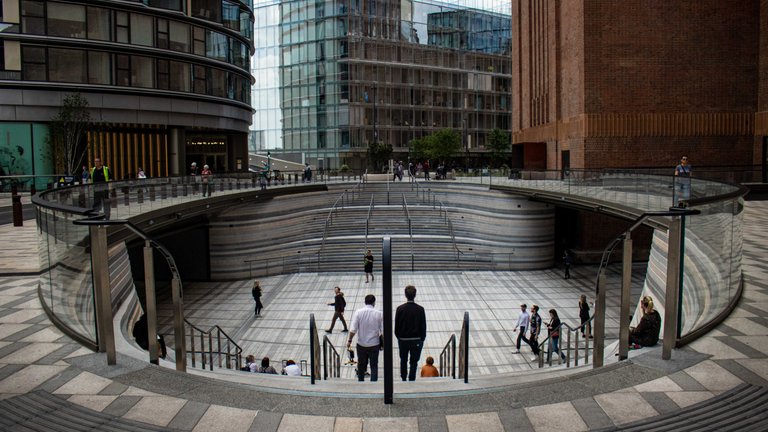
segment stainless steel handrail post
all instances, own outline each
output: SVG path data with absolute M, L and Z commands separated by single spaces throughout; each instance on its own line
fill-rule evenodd
M 145 282 L 145 300 L 147 320 L 148 338 L 149 341 L 156 341 L 153 343 L 149 343 L 149 359 L 151 363 L 158 364 L 157 333 L 156 295 L 155 290 L 154 265 L 153 254 L 150 240 L 145 240 L 145 245 L 143 249 L 144 276 Z
M 95 309 L 99 352 L 106 352 L 108 365 L 116 365 L 116 358 L 115 341 L 111 303 L 111 291 L 109 273 L 107 234 L 107 227 L 103 225 L 93 225 L 89 228 L 91 239 L 91 257 L 93 277 Z

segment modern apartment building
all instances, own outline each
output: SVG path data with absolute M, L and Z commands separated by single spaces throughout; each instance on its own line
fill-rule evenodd
M 65 96 L 78 92 L 88 101 L 91 122 L 87 129 L 89 160 L 98 155 L 112 169 L 116 179 L 133 178 L 139 166 L 150 176 L 165 176 L 183 173 L 191 161 L 210 164 L 216 172 L 246 170 L 248 128 L 252 119 L 250 57 L 253 51 L 253 16 L 251 0 L 44 1 L 40 0 L 2 0 L 0 26 L 0 152 L 23 152 L 28 172 L 14 172 L 13 168 L 4 167 L 6 174 L 49 174 L 57 171 L 48 141 L 48 123 L 59 111 Z
M 508 1 L 441 2 L 408 0 L 345 0 L 327 1 L 307 0 L 259 1 L 254 5 L 256 20 L 255 37 L 256 53 L 253 59 L 255 117 L 252 129 L 252 151 L 270 151 L 292 160 L 308 161 L 318 168 L 336 168 L 345 163 L 353 168 L 367 167 L 367 147 L 377 141 L 393 145 L 395 157 L 406 158 L 411 140 L 448 128 L 461 133 L 463 141 L 462 157 L 483 158 L 487 136 L 494 128 L 510 132 L 511 102 L 510 21 Z
M 512 122 L 514 151 L 522 167 L 548 169 L 663 166 L 676 166 L 682 154 L 688 154 L 693 165 L 738 165 L 758 163 L 766 158 L 762 136 L 767 135 L 766 95 L 766 2 L 757 0 L 726 2 L 717 0 L 647 1 L 580 0 L 568 1 L 513 0 L 513 30 L 513 103 L 516 107 Z

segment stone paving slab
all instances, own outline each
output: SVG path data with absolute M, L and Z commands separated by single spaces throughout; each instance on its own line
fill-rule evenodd
M 385 406 L 380 399 L 309 396 L 301 392 L 271 393 L 251 384 L 233 383 L 190 374 L 185 375 L 121 355 L 116 366 L 107 366 L 104 355 L 71 348 L 65 337 L 52 338 L 56 332 L 34 301 L 37 297 L 35 275 L 0 274 L 0 335 L 0 402 L 38 392 L 78 407 L 78 412 L 105 415 L 114 420 L 142 419 L 143 423 L 131 422 L 135 430 L 152 430 L 153 426 L 189 431 L 215 428 L 224 419 L 233 418 L 231 430 L 279 431 L 284 430 L 382 431 L 393 430 L 584 430 L 621 425 L 640 415 L 663 414 L 670 401 L 681 408 L 705 401 L 744 382 L 765 382 L 768 378 L 768 295 L 762 285 L 750 285 L 750 280 L 768 281 L 768 266 L 763 261 L 763 249 L 768 240 L 768 203 L 748 202 L 745 218 L 745 295 L 730 322 L 698 342 L 673 352 L 673 361 L 662 361 L 658 349 L 642 350 L 628 360 L 596 371 L 586 370 L 569 375 L 511 383 L 481 394 L 474 391 L 442 394 L 438 397 L 418 394 L 395 398 L 395 405 Z M 13 231 L 0 229 L 0 240 L 13 241 Z M 0 425 L 9 429 L 8 417 Z M 706 341 L 713 337 L 720 345 Z

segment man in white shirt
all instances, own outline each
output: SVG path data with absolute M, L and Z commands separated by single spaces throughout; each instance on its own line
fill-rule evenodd
M 356 349 L 358 357 L 358 381 L 363 381 L 368 364 L 370 359 L 371 374 L 370 374 L 372 383 L 378 380 L 378 359 L 381 342 L 380 338 L 383 333 L 383 312 L 374 309 L 375 299 L 374 295 L 370 294 L 365 297 L 365 306 L 355 312 L 352 320 L 347 347 L 349 349 L 351 345 L 354 335 L 357 334 L 358 338 Z
M 294 376 L 301 376 L 301 369 L 298 365 L 297 366 L 293 360 L 287 360 L 286 365 L 283 370 L 283 375 Z
M 520 304 L 521 312 L 519 316 L 513 332 L 519 328 L 520 330 L 516 342 L 516 349 L 515 353 L 520 353 L 521 340 L 522 341 L 529 345 L 529 341 L 525 336 L 530 320 L 530 314 L 526 311 L 527 305 L 525 304 Z

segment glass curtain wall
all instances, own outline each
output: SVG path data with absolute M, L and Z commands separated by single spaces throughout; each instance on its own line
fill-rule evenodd
M 481 147 L 487 134 L 494 128 L 509 130 L 510 102 L 507 95 L 511 87 L 509 3 L 495 1 L 454 3 L 396 0 L 379 1 L 363 0 L 258 1 L 255 6 L 257 52 L 253 60 L 253 73 L 257 80 L 254 90 L 254 105 L 257 111 L 252 128 L 252 151 L 275 150 L 332 169 L 347 161 L 347 157 L 364 159 L 368 144 L 377 141 L 392 144 L 396 151 L 407 151 L 410 140 L 447 128 L 463 131 L 469 148 Z

